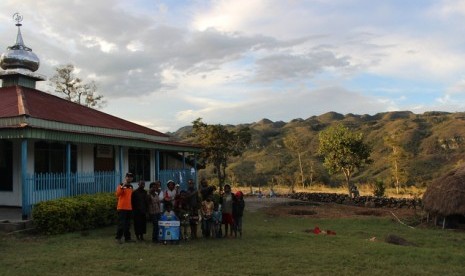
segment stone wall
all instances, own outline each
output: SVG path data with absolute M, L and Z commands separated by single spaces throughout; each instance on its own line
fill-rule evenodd
M 361 196 L 352 198 L 345 194 L 323 193 L 295 193 L 289 195 L 290 198 L 297 199 L 305 201 L 320 202 L 331 202 L 341 204 L 357 206 L 376 208 L 422 208 L 422 204 L 421 199 L 391 198 L 382 197 L 366 196 Z

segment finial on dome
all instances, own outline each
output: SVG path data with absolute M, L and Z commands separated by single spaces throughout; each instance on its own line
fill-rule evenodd
M 13 19 L 18 23 L 14 24 L 19 27 L 23 25 L 19 22 L 22 22 L 23 18 L 23 16 L 22 16 L 17 12 L 13 15 Z
M 32 51 L 32 49 L 25 46 L 21 33 L 20 27 L 23 25 L 19 22 L 22 22 L 23 18 L 19 13 L 14 13 L 13 18 L 16 22 L 16 26 L 18 27 L 18 31 L 15 45 L 7 47 L 7 51 L 2 54 L 0 58 L 0 64 L 1 68 L 5 70 L 10 69 L 25 69 L 33 72 L 39 69 L 40 62 L 38 58 Z

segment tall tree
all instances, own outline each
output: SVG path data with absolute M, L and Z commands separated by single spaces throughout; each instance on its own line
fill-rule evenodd
M 77 77 L 75 73 L 75 69 L 74 65 L 70 64 L 62 65 L 55 68 L 55 73 L 50 79 L 51 84 L 54 88 L 54 92 L 60 94 L 66 99 L 73 102 L 89 107 L 98 109 L 102 107 L 105 102 L 102 95 L 97 95 L 97 86 L 94 80 L 87 83 L 83 82 L 82 78 Z
M 310 138 L 306 134 L 304 128 L 295 128 L 292 132 L 285 137 L 283 141 L 285 146 L 294 154 L 297 158 L 299 169 L 300 181 L 303 187 L 305 187 L 306 179 L 305 181 L 304 167 L 303 162 L 304 154 L 309 152 Z M 312 167 L 313 163 L 310 163 Z M 310 169 L 313 171 L 313 168 Z
M 200 117 L 193 122 L 193 130 L 191 135 L 194 139 L 195 142 L 203 146 L 203 150 L 201 154 L 201 157 L 205 163 L 209 163 L 213 164 L 216 173 L 219 181 L 220 189 L 222 189 L 226 178 L 226 170 L 228 163 L 228 158 L 241 155 L 251 140 L 251 136 L 249 128 L 242 128 L 237 131 L 230 131 L 224 126 L 219 124 L 215 125 L 209 125 L 204 123 Z
M 409 155 L 402 145 L 402 141 L 399 133 L 395 132 L 387 135 L 384 139 L 385 145 L 389 148 L 391 152 L 390 151 L 389 159 L 391 167 L 391 174 L 394 180 L 397 194 L 399 194 L 402 183 L 406 183 L 408 179 L 408 173 L 406 168 L 407 160 Z
M 341 124 L 336 125 L 328 128 L 320 133 L 319 138 L 319 153 L 324 156 L 324 166 L 328 169 L 331 174 L 340 171 L 344 174 L 349 194 L 350 196 L 352 187 L 350 181 L 354 172 L 372 161 L 369 157 L 371 153 L 371 147 L 363 141 L 363 134 L 353 132 Z

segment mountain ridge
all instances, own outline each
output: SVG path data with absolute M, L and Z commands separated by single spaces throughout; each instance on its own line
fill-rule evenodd
M 323 158 L 317 155 L 318 145 L 318 133 L 330 126 L 340 123 L 354 131 L 363 133 L 366 142 L 372 146 L 373 150 L 372 155 L 373 163 L 354 175 L 354 182 L 370 183 L 380 179 L 387 185 L 392 185 L 393 179 L 390 170 L 389 160 L 391 152 L 385 141 L 386 137 L 394 135 L 409 157 L 404 160 L 408 177 L 405 185 L 423 187 L 428 185 L 434 179 L 454 168 L 462 165 L 465 160 L 465 112 L 453 112 L 432 111 L 416 114 L 410 111 L 380 112 L 373 115 L 364 114 L 360 115 L 349 113 L 344 115 L 336 112 L 329 112 L 316 116 L 311 116 L 305 119 L 300 118 L 294 119 L 288 122 L 271 120 L 264 118 L 257 122 L 237 125 L 226 125 L 233 130 L 242 127 L 249 127 L 252 135 L 252 142 L 241 158 L 232 158 L 229 164 L 228 171 L 233 180 L 259 183 L 265 185 L 272 183 L 288 184 L 297 181 L 298 167 L 295 159 L 292 154 L 284 145 L 283 139 L 292 132 L 296 131 L 310 141 L 304 167 L 304 172 L 308 181 L 336 185 L 343 182 L 340 175 L 328 175 L 322 164 Z M 170 135 L 181 141 L 188 141 L 192 139 L 187 136 L 193 128 L 186 125 Z M 248 164 L 254 168 L 244 168 L 244 164 Z M 245 169 L 249 175 L 245 176 Z

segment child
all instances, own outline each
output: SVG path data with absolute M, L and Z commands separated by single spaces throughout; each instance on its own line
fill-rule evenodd
M 152 233 L 152 242 L 158 242 L 158 230 L 159 232 L 158 223 L 161 211 L 160 206 L 160 200 L 158 192 L 159 194 L 160 183 L 156 181 L 157 182 L 154 182 L 150 183 L 150 188 L 148 196 L 148 208 L 149 212 L 152 222 L 153 226 Z
M 233 233 L 233 227 L 234 223 L 232 213 L 232 209 L 233 201 L 235 196 L 231 192 L 231 186 L 227 183 L 224 187 L 224 192 L 222 196 L 221 197 L 222 218 L 222 222 L 225 226 L 224 238 L 228 236 L 228 227 L 230 231 L 230 237 L 232 237 Z
M 165 209 L 163 213 L 163 215 L 166 219 L 167 220 L 178 220 L 174 211 L 173 212 L 173 207 L 171 203 L 170 202 L 166 202 L 164 208 L 165 206 Z
M 238 231 L 241 238 L 242 236 L 242 222 L 243 212 L 245 207 L 245 203 L 243 197 L 243 192 L 239 191 L 235 193 L 235 198 L 233 202 L 233 209 L 234 229 L 234 233 L 235 237 L 237 237 L 237 233 Z
M 180 219 L 182 239 L 186 240 L 187 242 L 188 236 L 188 230 L 190 225 L 189 214 L 189 206 L 187 200 L 187 192 L 183 189 L 179 194 L 179 195 L 175 200 L 175 208 L 174 208 L 176 216 Z
M 166 245 L 168 240 L 171 244 L 176 243 L 180 242 L 179 241 L 179 224 L 176 226 L 170 225 L 166 225 L 166 222 L 174 221 L 178 221 L 178 218 L 176 216 L 171 203 L 166 201 L 165 206 L 165 210 L 162 215 L 159 222 L 163 225 L 159 227 L 159 241 Z
M 214 198 L 210 195 L 208 196 L 207 196 L 206 200 L 202 201 L 201 205 L 202 225 L 202 230 L 203 236 L 207 238 L 210 236 L 212 223 L 212 216 L 214 208 L 214 204 L 212 200 Z
M 190 229 L 191 239 L 196 239 L 197 237 L 197 227 L 199 220 L 199 202 L 200 202 L 198 190 L 196 188 L 193 179 L 189 179 L 188 182 L 187 196 L 186 197 L 189 207 Z
M 222 236 L 221 229 L 222 217 L 222 213 L 219 209 L 219 205 L 218 204 L 214 204 L 214 210 L 212 216 L 212 231 L 211 233 L 212 237 L 219 238 L 223 237 Z

